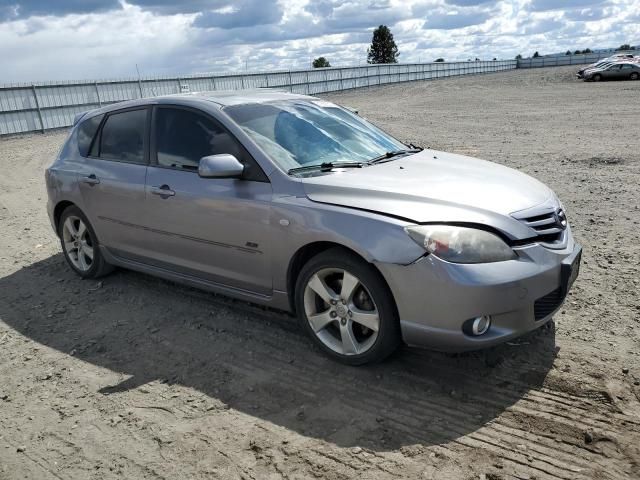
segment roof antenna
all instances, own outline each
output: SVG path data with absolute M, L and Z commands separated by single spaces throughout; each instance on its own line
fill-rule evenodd
M 140 86 L 141 84 L 141 77 L 140 73 L 137 62 L 135 65 L 138 77 L 138 82 Z M 151 90 L 154 97 L 158 95 L 156 93 L 154 87 L 151 87 Z

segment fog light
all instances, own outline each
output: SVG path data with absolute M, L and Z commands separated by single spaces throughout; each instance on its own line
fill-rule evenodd
M 491 325 L 491 316 L 485 315 L 481 316 L 467 320 L 463 325 L 463 330 L 467 335 L 476 336 L 480 336 L 486 333 L 489 329 Z

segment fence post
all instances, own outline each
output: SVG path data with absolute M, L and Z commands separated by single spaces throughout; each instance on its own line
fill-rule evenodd
M 340 87 L 341 92 L 343 90 L 344 90 L 343 82 L 342 67 L 339 71 Z
M 32 84 L 32 91 L 34 98 L 37 111 L 40 123 L 41 128 L 41 132 L 44 133 L 45 131 L 42 115 L 40 107 L 35 84 Z
M 309 76 L 309 70 L 306 70 L 306 85 L 307 95 L 311 94 L 310 93 Z
M 215 76 L 212 76 L 211 78 L 213 89 L 213 90 L 217 90 Z
M 138 76 L 138 82 L 140 98 L 143 98 L 143 92 L 142 87 L 141 80 Z
M 95 82 L 94 83 L 95 89 L 98 102 L 98 103 L 101 108 L 102 104 L 102 103 L 100 95 L 97 81 Z
M 181 81 L 179 77 L 177 79 L 178 86 L 178 90 L 177 93 L 181 93 Z
M 293 93 L 293 89 L 292 76 L 291 69 L 289 69 L 289 82 L 290 92 Z

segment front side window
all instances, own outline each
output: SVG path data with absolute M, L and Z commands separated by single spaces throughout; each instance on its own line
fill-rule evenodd
M 347 161 L 352 162 L 365 162 L 391 151 L 406 149 L 405 145 L 358 116 L 332 103 L 321 100 L 295 100 L 236 105 L 227 107 L 223 110 L 285 171 L 303 166 L 318 165 L 323 163 Z
M 242 178 L 246 180 L 266 181 L 266 177 L 260 168 L 233 135 L 211 117 L 188 109 L 165 107 L 158 107 L 155 114 L 155 137 L 156 161 L 159 166 L 178 169 L 197 171 L 201 157 L 219 154 L 231 154 L 246 167 Z
M 111 114 L 107 118 L 100 134 L 100 147 L 98 152 L 98 156 L 103 159 L 142 164 L 146 163 L 144 154 L 145 148 L 145 136 L 147 113 L 147 109 L 140 109 Z

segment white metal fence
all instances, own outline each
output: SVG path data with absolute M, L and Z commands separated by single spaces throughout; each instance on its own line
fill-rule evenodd
M 590 54 L 566 55 L 547 57 L 542 56 L 533 58 L 519 59 L 517 62 L 517 68 L 537 68 L 557 66 L 588 64 L 594 63 L 602 58 L 606 58 L 612 55 L 612 53 L 592 53 Z
M 495 72 L 517 68 L 515 60 L 495 61 L 449 62 L 415 64 L 393 64 L 255 73 L 248 73 L 131 79 L 120 80 L 55 82 L 28 84 L 16 84 L 0 86 L 0 135 L 52 129 L 71 125 L 76 114 L 108 104 L 145 97 L 200 91 L 249 89 L 254 88 L 280 88 L 296 93 L 315 95 L 321 93 L 409 81 L 428 80 L 452 76 Z

